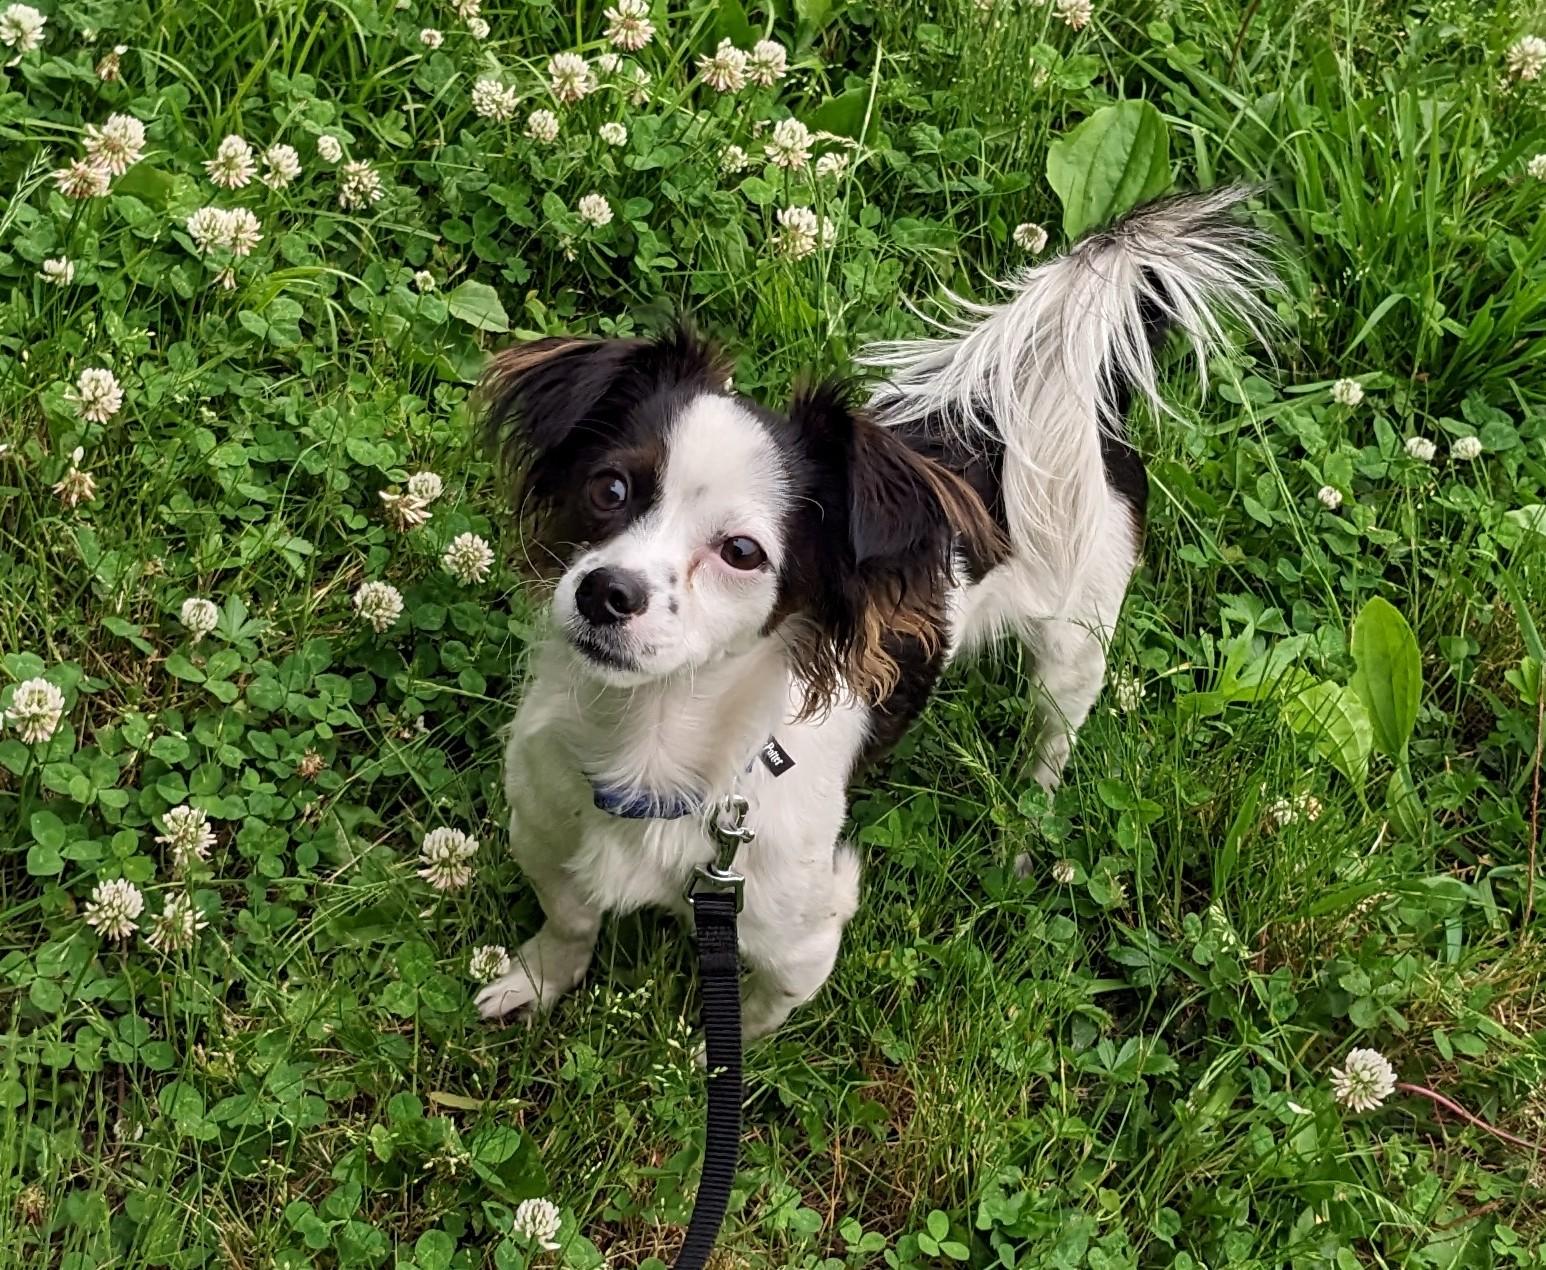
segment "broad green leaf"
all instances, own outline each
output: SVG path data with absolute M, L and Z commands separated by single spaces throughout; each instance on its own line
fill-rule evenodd
M 1412 783 L 1409 771 L 1404 764 L 1393 772 L 1387 787 L 1387 804 L 1395 824 L 1405 837 L 1412 838 L 1419 836 L 1425 817 L 1425 811 Z
M 1533 540 L 1537 546 L 1546 541 L 1546 504 L 1533 504 L 1507 511 L 1496 531 L 1497 537 L 1507 546 L 1514 548 Z
M 467 279 L 446 295 L 448 309 L 452 316 L 477 329 L 497 333 L 507 332 L 510 328 L 509 318 L 493 286 Z
M 716 46 L 721 40 L 728 39 L 737 47 L 747 51 L 761 38 L 751 24 L 740 0 L 719 0 L 715 22 L 712 31 L 711 45 Z
M 749 176 L 742 181 L 738 188 L 740 193 L 755 205 L 765 207 L 774 205 L 779 200 L 779 192 L 775 187 L 761 177 Z
M 1402 763 L 1416 720 L 1421 694 L 1421 660 L 1415 636 L 1402 614 L 1385 599 L 1376 596 L 1367 603 L 1353 625 L 1352 650 L 1357 668 L 1350 685 L 1363 702 L 1371 721 L 1375 748 L 1393 761 Z
M 1373 743 L 1372 725 L 1362 700 L 1355 692 L 1332 681 L 1324 681 L 1304 690 L 1285 704 L 1284 719 L 1295 732 L 1313 739 L 1318 753 L 1329 761 L 1354 785 L 1363 788 Z
M 1168 128 L 1158 110 L 1146 100 L 1132 100 L 1101 108 L 1049 147 L 1046 163 L 1047 178 L 1062 202 L 1064 231 L 1072 238 L 1108 222 L 1164 191 L 1170 183 Z
M 878 104 L 869 116 L 868 127 L 866 129 L 866 112 L 870 110 L 870 93 L 868 88 L 855 88 L 825 100 L 804 118 L 804 122 L 814 132 L 827 132 L 861 141 L 865 132 L 873 133 L 877 127 L 879 111 Z

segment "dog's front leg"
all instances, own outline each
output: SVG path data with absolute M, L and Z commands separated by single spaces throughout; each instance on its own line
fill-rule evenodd
M 565 857 L 553 851 L 546 835 L 524 823 L 519 814 L 511 814 L 511 849 L 535 890 L 546 920 L 537 934 L 525 942 L 515 954 L 511 971 L 488 984 L 476 997 L 480 1014 L 487 1019 L 501 1018 L 521 1010 L 545 1011 L 581 981 L 588 967 L 603 915 L 581 894 L 565 865 Z

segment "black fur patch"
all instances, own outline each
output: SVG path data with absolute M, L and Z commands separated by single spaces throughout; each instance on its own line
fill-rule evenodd
M 715 348 L 683 327 L 654 340 L 544 339 L 512 347 L 495 356 L 480 388 L 489 406 L 484 436 L 518 486 L 518 507 L 532 520 L 539 541 L 560 563 L 577 547 L 602 541 L 624 528 L 652 504 L 665 459 L 665 438 L 671 423 L 696 396 L 721 392 L 727 371 Z M 585 495 L 591 477 L 606 469 L 623 473 L 629 482 L 629 499 L 621 509 L 602 511 Z

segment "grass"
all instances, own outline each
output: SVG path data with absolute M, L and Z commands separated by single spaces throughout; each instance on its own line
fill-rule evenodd
M 1117 100 L 1150 100 L 1161 114 L 1176 186 L 1259 180 L 1251 215 L 1283 245 L 1280 341 L 1171 384 L 1178 418 L 1133 420 L 1155 483 L 1147 557 L 1111 649 L 1112 679 L 1055 799 L 1027 791 L 1029 668 L 1013 652 L 955 672 L 897 756 L 856 793 L 851 827 L 866 856 L 865 900 L 828 989 L 750 1060 L 746 1156 L 723 1245 L 726 1266 L 1546 1266 L 1546 1160 L 1403 1091 L 1361 1115 L 1333 1098 L 1330 1072 L 1357 1046 L 1525 1143 L 1546 1133 L 1546 1034 L 1540 844 L 1546 446 L 1546 225 L 1529 159 L 1546 148 L 1546 88 L 1508 73 L 1507 48 L 1542 21 L 1529 5 L 1301 3 L 1106 5 L 1077 33 L 1041 3 L 742 6 L 655 6 L 646 101 L 611 85 L 568 107 L 554 147 L 523 137 L 553 51 L 605 52 L 600 8 L 491 3 L 483 42 L 449 7 L 367 2 L 156 6 L 130 1 L 49 8 L 45 43 L 0 70 L 0 709 L 40 675 L 65 697 L 49 740 L 0 729 L 0 1238 L 5 1266 L 630 1266 L 672 1256 L 695 1186 L 702 1119 L 691 948 L 673 923 L 645 914 L 609 927 L 588 985 L 533 1029 L 478 1024 L 467 963 L 479 944 L 517 945 L 539 913 L 502 845 L 495 732 L 508 716 L 540 610 L 503 491 L 473 447 L 469 386 L 489 348 L 530 333 L 631 333 L 685 307 L 736 353 L 738 386 L 776 405 L 800 372 L 839 369 L 863 339 L 912 331 L 943 286 L 976 295 L 1025 258 L 1010 237 L 1019 222 L 1063 223 L 1044 165 L 1048 145 Z M 113 111 L 147 123 L 146 152 L 102 199 L 67 200 L 48 178 Z M 817 148 L 851 158 L 838 179 L 719 162 L 730 143 L 761 157 L 762 122 L 792 114 L 835 135 Z M 744 48 L 768 31 L 791 48 L 791 76 L 723 98 L 693 80 L 694 59 L 727 35 Z M 304 172 L 286 189 L 216 190 L 201 166 L 226 134 L 296 146 Z M 481 839 L 472 885 L 439 898 L 412 871 L 422 833 L 447 824 Z M 200 255 L 185 223 L 203 205 L 251 208 L 264 236 L 251 256 Z M 95 886 L 119 877 L 145 892 L 140 932 L 112 942 L 83 921 Z M 207 861 L 178 874 L 157 834 L 180 803 L 206 810 L 217 839 Z M 425 469 L 446 479 L 428 524 L 403 534 L 384 524 L 379 497 Z M 832 217 L 836 241 L 800 262 L 769 249 L 778 210 L 794 204 Z M 169 896 L 187 893 L 208 923 L 188 948 L 161 954 L 144 937 Z M 379 202 L 343 210 L 323 134 L 384 178 Z M 464 587 L 438 564 L 447 542 L 470 531 L 496 547 L 493 575 Z M 88 421 L 69 393 L 85 367 L 112 369 L 125 400 L 105 421 Z M 368 578 L 399 587 L 405 613 L 379 634 L 357 619 L 349 597 Z M 538 1195 L 561 1206 L 560 1249 L 543 1252 L 515 1227 L 516 1205 Z M 512 121 L 476 117 L 469 89 L 483 75 L 517 90 Z M 54 492 L 79 445 L 95 496 L 71 508 Z M 213 599 L 219 625 L 196 644 L 177 618 L 187 596 Z M 573 211 L 585 193 L 605 193 L 615 218 L 588 228 Z M 75 265 L 63 287 L 38 276 L 57 257 Z M 631 131 L 620 149 L 595 137 L 613 119 Z M 1332 400 L 1342 378 L 1364 388 L 1356 407 Z M 94 70 L 121 43 L 120 81 Z

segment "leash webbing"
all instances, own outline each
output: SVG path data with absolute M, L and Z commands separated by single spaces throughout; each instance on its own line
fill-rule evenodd
M 696 890 L 690 895 L 698 945 L 702 1017 L 708 1073 L 705 1149 L 698 1191 L 684 1244 L 674 1264 L 674 1270 L 703 1270 L 724 1220 L 738 1163 L 743 1095 L 741 1013 L 737 926 L 738 895 L 732 890 Z
M 745 797 L 734 792 L 722 799 L 707 828 L 716 844 L 716 859 L 697 868 L 687 885 L 686 896 L 692 906 L 698 948 L 707 1077 L 705 1147 L 699 1187 L 684 1243 L 673 1270 L 703 1270 L 715 1244 L 727 1210 L 738 1162 L 743 1094 L 742 1071 L 742 1039 L 737 920 L 744 896 L 744 878 L 733 868 L 739 848 L 755 839 L 755 831 L 745 823 L 750 804 Z

